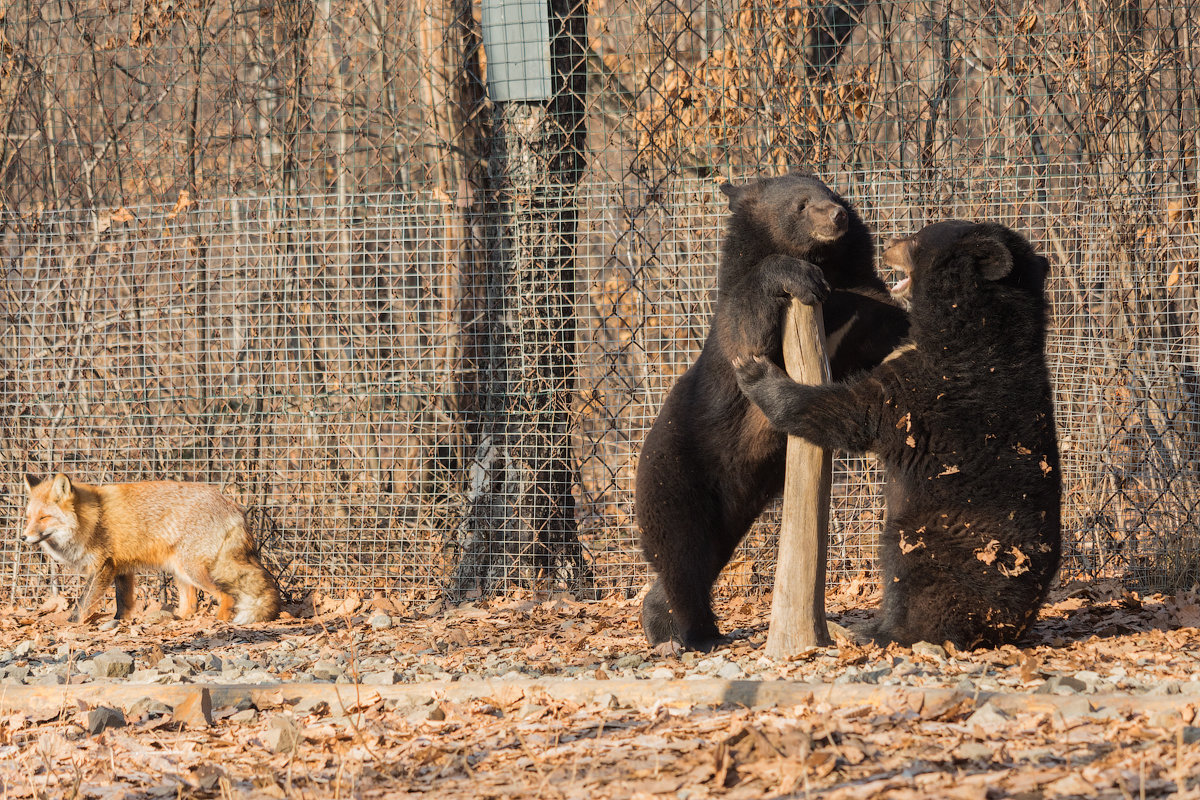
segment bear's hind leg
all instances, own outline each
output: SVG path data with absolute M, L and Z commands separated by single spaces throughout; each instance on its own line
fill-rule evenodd
M 658 583 L 662 585 L 662 595 L 669 609 L 668 618 L 676 639 L 687 649 L 707 652 L 726 644 L 730 641 L 720 633 L 712 607 L 710 597 L 711 587 L 717 575 L 709 570 L 702 570 L 696 565 L 690 565 L 681 571 L 678 564 L 669 574 L 661 574 Z
M 641 619 L 643 630 L 650 645 L 654 647 L 674 639 L 678 638 L 672 622 L 669 605 L 661 579 L 656 579 L 643 600 Z

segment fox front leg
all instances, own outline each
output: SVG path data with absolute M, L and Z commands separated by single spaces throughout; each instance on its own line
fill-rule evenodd
M 85 585 L 84 590 L 76 604 L 70 617 L 70 622 L 80 622 L 87 617 L 109 585 L 114 583 L 116 576 L 116 570 L 111 560 L 106 560 L 91 575 Z
M 177 577 L 176 581 L 179 598 L 175 614 L 180 619 L 184 619 L 189 618 L 197 612 L 199 600 L 197 588 L 193 585 L 189 583 L 185 583 Z
M 116 605 L 115 619 L 124 619 L 131 615 L 134 607 L 135 589 L 135 575 L 131 573 L 123 573 L 115 575 Z

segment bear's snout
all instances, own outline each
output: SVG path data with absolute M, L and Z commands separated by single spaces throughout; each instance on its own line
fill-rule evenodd
M 826 201 L 807 207 L 811 222 L 814 237 L 823 240 L 833 240 L 841 237 L 847 230 L 849 221 L 848 213 L 842 205 L 831 201 Z

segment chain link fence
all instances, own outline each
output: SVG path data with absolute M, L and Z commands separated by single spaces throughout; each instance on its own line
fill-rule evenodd
M 479 4 L 460 0 L 86 0 L 71 3 L 0 0 L 0 406 L 0 489 L 6 530 L 0 562 L 12 598 L 24 602 L 57 585 L 53 567 L 18 541 L 26 474 L 61 470 L 88 482 L 173 478 L 215 482 L 245 505 L 285 586 L 460 598 L 522 584 L 567 588 L 582 595 L 639 589 L 646 578 L 632 518 L 632 478 L 641 441 L 671 384 L 694 359 L 707 332 L 724 210 L 717 184 L 802 165 L 852 199 L 881 240 L 948 216 L 995 219 L 1025 232 L 1052 261 L 1050 350 L 1064 457 L 1066 574 L 1116 577 L 1136 585 L 1189 586 L 1200 577 L 1200 267 L 1199 10 L 1196 2 L 778 2 L 774 0 L 548 0 L 549 100 L 492 100 Z M 880 476 L 867 459 L 840 459 L 835 476 L 831 571 L 834 581 L 869 570 L 882 512 Z M 752 592 L 771 586 L 775 511 L 757 525 L 723 578 L 722 590 Z

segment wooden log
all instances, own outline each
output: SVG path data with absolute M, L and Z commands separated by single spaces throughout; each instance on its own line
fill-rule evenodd
M 788 437 L 783 510 L 769 632 L 765 651 L 767 656 L 775 659 L 786 658 L 807 648 L 831 644 L 825 617 L 825 592 L 829 510 L 831 491 L 831 453 L 798 437 Z M 825 337 L 820 307 L 809 306 L 794 300 L 787 315 L 783 333 L 784 360 L 789 375 L 799 383 L 820 384 L 829 381 L 829 366 L 825 351 Z

